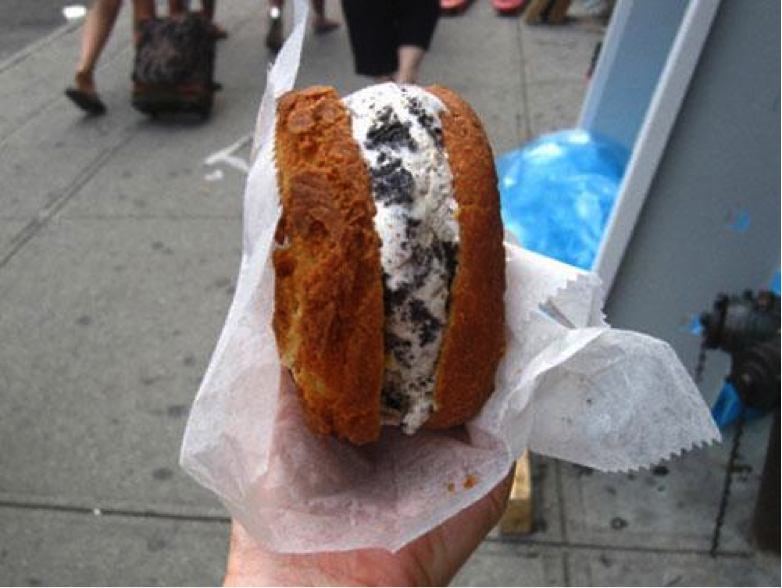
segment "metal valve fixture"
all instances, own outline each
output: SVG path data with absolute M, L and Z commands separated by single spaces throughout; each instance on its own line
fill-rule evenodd
M 734 296 L 719 294 L 711 311 L 701 314 L 702 344 L 696 371 L 696 381 L 701 379 L 706 349 L 722 350 L 731 356 L 731 368 L 726 380 L 733 385 L 744 407 L 775 412 L 753 523 L 753 532 L 755 540 L 761 549 L 780 551 L 780 431 L 779 427 L 780 409 L 780 298 L 770 291 L 761 291 L 756 295 L 746 290 L 742 295 Z M 715 555 L 719 545 L 720 532 L 727 507 L 735 461 L 738 454 L 746 414 L 743 408 L 738 418 L 726 470 L 724 485 L 712 540 L 711 553 Z

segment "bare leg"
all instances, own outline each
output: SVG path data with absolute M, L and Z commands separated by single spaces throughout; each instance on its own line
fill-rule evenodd
M 312 4 L 315 15 L 314 26 L 314 30 L 316 34 L 324 34 L 332 31 L 339 27 L 339 22 L 334 20 L 328 19 L 325 14 L 325 0 L 312 0 Z
M 224 27 L 218 24 L 214 23 L 214 19 L 216 7 L 216 0 L 202 0 L 201 5 L 202 6 L 201 13 L 202 17 L 208 22 L 210 23 L 213 33 L 218 40 L 227 38 L 228 34 Z
M 169 0 L 168 3 L 169 12 L 169 16 L 175 18 L 179 18 L 183 16 L 186 11 L 185 3 L 184 0 Z
M 94 70 L 100 55 L 115 24 L 121 5 L 121 0 L 95 0 L 87 15 L 82 35 L 81 52 L 76 67 L 74 83 L 76 88 L 81 91 L 92 95 L 96 94 L 94 79 Z
M 157 17 L 156 16 L 155 0 L 133 0 L 133 15 L 134 31 L 138 24 L 143 21 Z
M 374 79 L 375 83 L 382 83 L 395 81 L 393 76 L 389 75 L 384 75 L 380 76 L 375 76 Z
M 425 52 L 421 47 L 409 46 L 400 46 L 398 53 L 399 55 L 399 70 L 397 74 L 397 82 L 401 84 L 412 84 L 416 82 L 417 74 L 419 65 L 425 54 Z

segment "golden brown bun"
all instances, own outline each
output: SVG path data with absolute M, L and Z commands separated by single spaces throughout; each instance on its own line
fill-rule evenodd
M 370 178 L 359 148 L 352 137 L 349 113 L 332 88 L 317 87 L 284 95 L 277 105 L 276 160 L 283 212 L 275 237 L 279 247 L 273 258 L 276 274 L 274 328 L 282 363 L 292 371 L 309 424 L 317 433 L 332 434 L 358 444 L 375 441 L 380 433 L 380 405 L 384 360 L 383 335 L 384 319 L 382 271 L 378 239 L 373 222 L 375 211 Z M 435 411 L 426 424 L 426 428 L 441 429 L 461 424 L 475 416 L 493 390 L 495 373 L 504 348 L 504 295 L 505 283 L 503 237 L 496 177 L 491 149 L 476 115 L 465 101 L 443 87 L 427 88 L 450 110 L 441 114 L 444 140 L 453 177 L 460 235 L 457 271 L 452 284 L 447 326 L 436 374 Z
M 457 271 L 451 287 L 448 328 L 445 333 L 437 369 L 435 395 L 435 412 L 424 425 L 431 429 L 443 429 L 464 423 L 477 414 L 494 389 L 495 374 L 504 350 L 505 340 L 504 294 L 505 288 L 505 257 L 497 180 L 491 148 L 479 120 L 470 105 L 450 90 L 436 85 L 425 89 L 440 99 L 450 111 L 441 113 L 444 137 L 454 184 L 454 195 L 458 204 L 459 244 Z
M 383 335 L 384 311 L 380 243 L 373 224 L 375 209 L 371 193 L 370 178 L 357 144 L 353 140 L 348 112 L 332 88 L 318 87 L 286 94 L 278 101 L 275 150 L 278 179 L 283 210 L 276 234 L 277 249 L 273 257 L 276 276 L 273 326 L 283 365 L 291 369 L 310 427 L 320 434 L 332 434 L 360 445 L 377 439 L 380 431 L 380 403 L 384 358 Z

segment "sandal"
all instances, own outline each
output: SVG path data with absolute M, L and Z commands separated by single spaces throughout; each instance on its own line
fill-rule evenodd
M 210 23 L 210 31 L 213 37 L 217 40 L 222 40 L 227 38 L 228 34 L 225 28 L 220 25 L 214 23 Z
M 313 31 L 315 35 L 324 35 L 329 33 L 335 30 L 340 27 L 340 23 L 335 21 L 324 21 L 326 22 L 318 23 L 314 24 Z
M 526 24 L 533 25 L 538 24 L 559 25 L 568 21 L 568 14 L 571 0 L 530 0 L 529 6 L 525 12 L 524 19 Z
M 472 0 L 440 0 L 440 4 L 441 14 L 445 16 L 454 16 L 463 13 L 468 7 Z
M 106 107 L 96 94 L 83 91 L 74 87 L 70 87 L 65 90 L 65 95 L 78 107 L 87 113 L 94 116 L 101 115 L 106 112 Z
M 492 0 L 493 7 L 500 16 L 510 16 L 519 14 L 524 8 L 525 0 Z

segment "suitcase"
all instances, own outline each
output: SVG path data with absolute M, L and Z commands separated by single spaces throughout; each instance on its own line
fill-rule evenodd
M 201 17 L 193 13 L 189 13 L 180 19 L 160 18 L 147 19 L 139 24 L 137 30 L 137 44 L 132 77 L 133 85 L 132 105 L 138 110 L 153 117 L 163 113 L 186 112 L 194 113 L 205 119 L 210 116 L 213 102 L 213 96 L 216 85 L 213 79 L 216 40 L 210 24 Z

